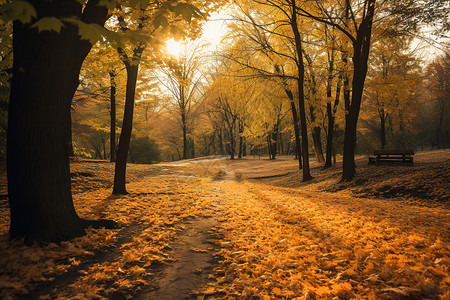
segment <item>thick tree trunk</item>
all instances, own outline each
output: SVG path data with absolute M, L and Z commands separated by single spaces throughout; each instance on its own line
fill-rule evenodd
M 110 79 L 110 107 L 111 105 L 110 112 L 110 162 L 115 162 L 116 160 L 116 85 L 115 78 L 117 74 L 112 71 L 110 73 L 109 71 Z
M 355 162 L 354 158 L 356 146 L 357 124 L 360 110 L 362 97 L 367 70 L 367 64 L 370 50 L 371 32 L 375 6 L 375 0 L 368 0 L 367 13 L 365 17 L 358 28 L 356 40 L 353 43 L 353 68 L 352 98 L 346 121 L 344 140 L 343 170 L 342 179 L 344 181 L 349 181 L 353 179 L 356 173 L 355 166 Z
M 67 133 L 71 124 L 68 120 L 72 98 L 78 85 L 78 76 L 83 61 L 92 46 L 88 42 L 79 40 L 77 28 L 67 23 L 59 34 L 48 31 L 38 33 L 37 29 L 31 29 L 17 21 L 13 24 L 13 44 L 14 56 L 8 119 L 7 164 L 9 201 L 11 215 L 10 222 L 10 239 L 24 238 L 27 244 L 37 241 L 60 241 L 83 235 L 86 223 L 78 217 L 73 205 L 71 189 L 69 158 L 70 151 L 67 145 Z M 82 14 L 82 6 L 76 1 L 69 1 L 63 4 L 47 1 L 33 1 L 39 18 L 46 16 L 64 17 L 69 16 L 78 16 L 87 22 L 94 21 L 85 18 Z M 107 9 L 97 6 L 93 9 L 91 0 L 86 6 L 85 11 L 101 25 L 106 19 Z
M 67 151 L 69 154 L 69 156 L 75 156 L 74 147 L 73 147 L 72 128 L 72 124 L 71 109 L 69 109 L 67 120 L 67 125 L 65 126 L 66 136 L 66 143 Z
M 124 114 L 122 128 L 117 153 L 115 168 L 114 181 L 113 194 L 127 194 L 126 187 L 126 170 L 127 158 L 131 136 L 133 120 L 133 114 L 135 103 L 135 94 L 139 65 L 137 64 L 133 64 L 125 63 L 127 74 L 126 96 Z
M 321 138 L 321 128 L 318 126 L 314 126 L 313 130 L 312 131 L 312 135 L 314 147 L 316 162 L 321 163 L 323 163 L 325 160 L 323 154 L 323 150 Z
M 270 139 L 270 135 L 268 136 L 267 137 L 267 148 L 269 156 L 269 159 L 272 159 L 272 147 Z
M 72 70 L 66 70 L 67 66 L 75 67 L 72 48 L 74 40 L 67 41 L 56 34 L 43 33 L 39 36 L 36 30 L 27 30 L 22 24 L 14 23 L 14 62 L 9 109 L 7 156 L 8 188 L 11 213 L 10 238 L 25 238 L 25 242 L 30 243 L 35 240 L 42 241 L 55 241 L 69 239 L 83 234 L 81 223 L 75 211 L 72 201 L 69 162 L 69 150 L 67 143 L 68 121 L 71 100 L 78 82 L 78 74 Z

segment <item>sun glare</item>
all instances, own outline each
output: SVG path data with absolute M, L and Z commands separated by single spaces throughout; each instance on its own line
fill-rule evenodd
M 174 40 L 175 39 L 171 39 L 166 42 L 166 49 L 168 53 L 175 56 L 179 56 L 181 52 L 182 47 L 181 43 Z

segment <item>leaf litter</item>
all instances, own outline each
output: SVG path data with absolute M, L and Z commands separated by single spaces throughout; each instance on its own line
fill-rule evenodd
M 77 161 L 72 163 L 72 169 L 78 173 L 74 176 L 74 203 L 80 216 L 88 219 L 105 218 L 116 220 L 122 226 L 117 229 L 89 229 L 84 237 L 56 244 L 25 246 L 20 242 L 9 242 L 7 236 L 9 213 L 7 205 L 0 205 L 0 297 L 6 299 L 38 298 L 43 299 L 106 299 L 116 297 L 133 298 L 154 288 L 155 276 L 160 276 L 155 267 L 167 268 L 174 261 L 170 254 L 177 237 L 197 218 L 210 216 L 220 207 L 219 225 L 215 228 L 216 246 L 208 249 L 189 245 L 188 253 L 201 254 L 205 251 L 213 252 L 217 261 L 213 272 L 203 286 L 192 293 L 193 298 L 206 299 L 450 299 L 450 256 L 449 237 L 450 227 L 448 206 L 417 205 L 406 198 L 382 199 L 371 196 L 361 197 L 344 190 L 326 191 L 319 185 L 300 188 L 270 185 L 263 180 L 246 180 L 245 163 L 250 169 L 256 161 L 216 161 L 183 166 L 153 166 L 129 165 L 130 174 L 128 188 L 133 193 L 125 196 L 110 196 L 112 164 Z M 242 181 L 236 181 L 230 176 L 214 177 L 219 172 L 240 174 Z M 201 275 L 207 271 L 197 268 L 193 271 Z M 194 175 L 197 177 L 161 176 L 171 175 Z M 95 184 L 92 189 L 89 185 L 93 179 Z

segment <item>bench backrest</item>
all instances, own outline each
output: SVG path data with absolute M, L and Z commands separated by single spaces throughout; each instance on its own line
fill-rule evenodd
M 388 150 L 382 149 L 384 150 L 378 150 L 374 151 L 374 154 L 377 155 L 414 155 L 414 151 L 412 150 Z

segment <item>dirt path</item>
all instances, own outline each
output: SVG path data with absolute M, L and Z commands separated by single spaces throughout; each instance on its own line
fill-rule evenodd
M 213 274 L 213 268 L 215 264 L 214 257 L 214 245 L 211 241 L 212 237 L 212 228 L 218 225 L 218 219 L 216 214 L 210 217 L 194 219 L 181 234 L 177 236 L 171 244 L 171 249 L 167 254 L 174 260 L 154 275 L 155 281 L 151 283 L 157 287 L 152 291 L 145 292 L 135 299 L 151 299 L 170 300 L 175 299 L 196 299 L 195 291 L 199 289 L 204 289 L 207 285 L 209 276 Z
M 219 219 L 222 217 L 222 209 L 220 199 L 212 207 L 211 216 L 195 218 L 186 225 L 186 229 L 175 238 L 170 244 L 171 250 L 167 253 L 173 261 L 154 274 L 155 281 L 151 283 L 156 287 L 153 290 L 141 293 L 136 299 L 144 300 L 149 299 L 169 300 L 180 299 L 197 299 L 197 292 L 206 290 L 214 275 L 214 268 L 217 264 L 214 256 L 218 249 L 214 242 L 217 242 L 214 229 L 220 225 Z M 221 181 L 226 180 L 236 180 L 237 176 L 233 169 L 227 168 L 220 171 L 216 179 Z M 220 184 L 214 184 L 212 188 L 214 193 L 221 192 Z
M 212 214 L 207 217 L 202 217 L 194 219 L 186 225 L 186 229 L 175 238 L 170 244 L 171 250 L 167 253 L 173 261 L 154 274 L 155 281 L 151 283 L 156 287 L 152 291 L 142 293 L 136 299 L 144 300 L 149 299 L 169 300 L 180 299 L 197 299 L 197 292 L 206 290 L 214 275 L 213 267 L 217 266 L 214 255 L 218 249 L 214 242 L 214 233 L 213 229 L 219 225 L 219 220 L 222 215 L 221 203 L 215 203 Z M 239 175 L 230 167 L 226 167 L 219 172 L 215 179 L 220 182 L 225 181 L 234 181 L 238 179 Z M 221 192 L 221 183 L 213 185 L 212 189 L 216 192 Z M 197 161 L 184 163 L 186 164 L 197 163 Z
M 217 265 L 215 255 L 218 250 L 216 243 L 217 239 L 215 230 L 220 224 L 219 220 L 222 216 L 223 210 L 220 197 L 210 208 L 212 213 L 207 216 L 194 218 L 187 223 L 184 230 L 176 236 L 170 244 L 170 250 L 166 253 L 172 261 L 162 267 L 153 274 L 152 290 L 142 292 L 135 298 L 140 300 L 153 299 L 165 300 L 184 299 L 196 299 L 201 292 L 207 289 L 209 284 L 214 276 L 214 269 Z M 231 169 L 227 169 L 219 173 L 224 174 L 220 180 L 236 180 L 236 173 Z M 220 192 L 220 188 L 217 184 L 213 184 L 210 192 L 214 194 Z M 168 179 L 173 175 L 167 175 Z M 178 178 L 177 174 L 172 177 Z

